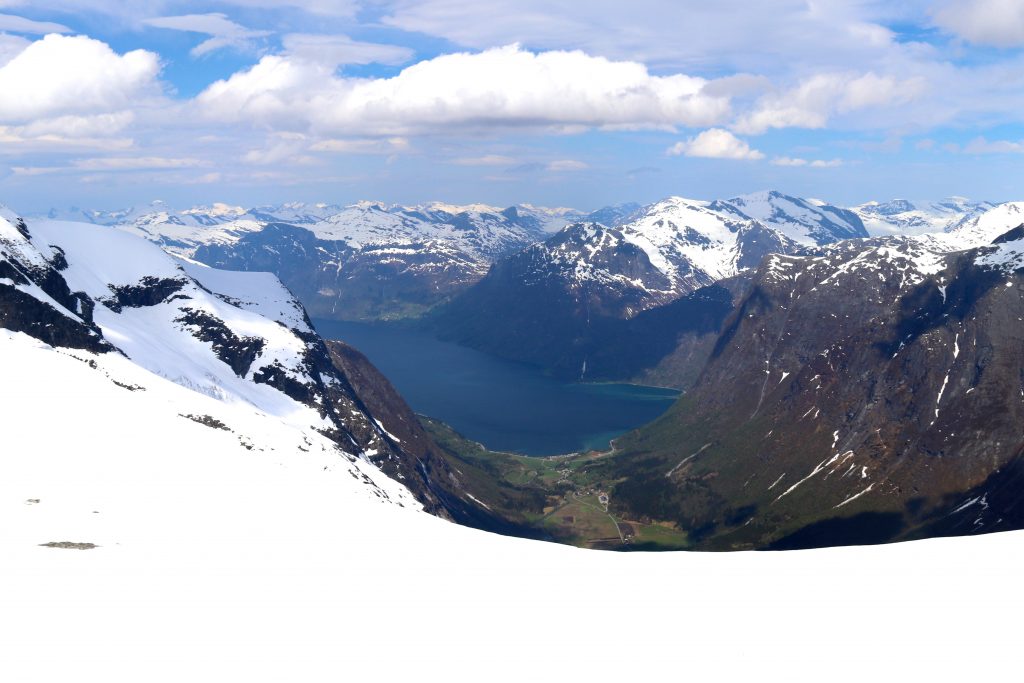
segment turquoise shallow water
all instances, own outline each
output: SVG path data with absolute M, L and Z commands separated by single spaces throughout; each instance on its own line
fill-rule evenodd
M 415 411 L 444 421 L 469 438 L 481 443 L 491 449 L 538 456 L 607 447 L 610 439 L 658 417 L 675 401 L 678 391 L 624 384 L 588 384 L 568 383 L 545 376 L 537 368 L 498 359 L 478 351 L 436 339 L 427 334 L 386 325 L 316 320 L 317 330 L 326 338 L 341 339 L 363 352 L 395 385 Z

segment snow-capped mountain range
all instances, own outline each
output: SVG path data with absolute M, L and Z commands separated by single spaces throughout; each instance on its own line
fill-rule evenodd
M 639 324 L 639 328 L 660 332 L 645 334 L 659 350 L 666 346 L 658 334 L 670 335 L 669 349 L 677 334 L 706 333 L 708 328 L 717 329 L 732 294 L 728 291 L 708 292 L 700 291 L 755 268 L 769 253 L 792 253 L 835 241 L 868 236 L 856 215 L 844 209 L 775 192 L 767 192 L 726 200 L 704 201 L 672 197 L 632 212 L 627 219 L 613 227 L 592 222 L 575 223 L 549 238 L 498 261 L 482 280 L 432 314 L 434 326 L 440 336 L 504 357 L 545 367 L 550 372 L 575 379 L 597 371 L 602 378 L 632 380 L 635 376 L 608 377 L 608 368 L 638 368 L 608 354 L 609 340 L 629 333 L 621 323 L 676 302 L 681 305 L 658 320 Z M 650 357 L 648 351 L 618 344 L 618 355 Z
M 347 206 L 296 203 L 250 208 L 220 204 L 175 211 L 161 202 L 124 211 L 51 211 L 49 217 L 68 217 L 117 227 L 149 239 L 170 252 L 225 269 L 270 271 L 277 274 L 315 316 L 372 319 L 417 317 L 461 294 L 485 277 L 493 265 L 506 257 L 519 261 L 516 277 L 526 282 L 557 277 L 569 290 L 587 283 L 588 297 L 598 290 L 595 310 L 629 317 L 756 266 L 767 253 L 785 253 L 871 234 L 945 233 L 979 220 L 996 205 L 955 197 L 937 202 L 871 202 L 849 209 L 769 191 L 722 200 L 704 201 L 673 197 L 642 207 L 630 203 L 587 212 L 564 208 L 545 208 L 524 204 L 503 209 L 480 204 L 454 205 L 437 202 L 410 207 L 366 200 Z M 953 239 L 948 248 L 963 247 L 959 240 L 939 236 L 938 241 Z
M 950 231 L 962 223 L 976 218 L 997 205 L 986 201 L 973 201 L 963 197 L 951 197 L 940 201 L 911 201 L 904 199 L 896 199 L 885 202 L 868 202 L 850 209 L 860 217 L 871 236 L 915 235 Z
M 1024 223 L 1024 202 L 1007 202 L 995 206 L 983 212 L 965 217 L 944 232 L 921 235 L 921 239 L 939 249 L 947 251 L 956 251 L 988 245 L 1012 228 Z
M 533 249 L 547 250 L 551 263 L 576 283 L 591 279 L 646 290 L 638 308 L 629 307 L 621 312 L 627 317 L 639 310 L 668 301 L 757 265 L 767 253 L 790 253 L 803 247 L 821 245 L 851 238 L 868 237 L 856 215 L 846 210 L 819 202 L 795 198 L 776 192 L 764 192 L 736 198 L 709 202 L 672 197 L 644 208 L 628 222 L 611 229 L 594 223 L 581 230 L 575 227 L 574 240 L 553 239 Z M 637 251 L 640 258 L 632 272 L 622 272 L 613 264 L 617 259 L 613 254 L 624 250 Z
M 49 211 L 46 215 L 29 216 L 29 219 L 55 219 L 87 222 L 129 229 L 178 253 L 189 255 L 199 246 L 207 244 L 229 244 L 266 223 L 285 223 L 307 227 L 321 239 L 345 242 L 354 248 L 372 245 L 412 243 L 441 239 L 454 243 L 478 258 L 486 259 L 560 229 L 570 223 L 584 218 L 588 215 L 573 209 L 538 207 L 526 204 L 504 208 L 480 204 L 456 205 L 439 202 L 410 206 L 363 200 L 350 205 L 291 203 L 246 208 L 220 203 L 177 210 L 158 200 L 147 205 L 112 211 L 74 209 Z
M 208 264 L 235 270 L 265 270 L 278 274 L 316 316 L 378 319 L 418 315 L 480 279 L 495 260 L 536 242 L 586 214 L 570 209 L 520 205 L 503 209 L 480 204 L 460 206 L 437 202 L 414 206 L 389 205 L 382 202 L 364 201 L 347 206 L 295 203 L 247 209 L 222 203 L 176 211 L 159 201 L 147 206 L 112 212 L 74 210 L 49 212 L 47 218 L 68 218 L 113 226 L 142 236 L 174 254 L 199 259 Z M 631 207 L 609 208 L 608 218 Z
M 705 201 L 672 197 L 635 211 L 627 221 L 613 227 L 590 221 L 571 225 L 544 242 L 537 243 L 508 258 L 487 277 L 507 279 L 506 286 L 528 290 L 550 285 L 563 290 L 568 296 L 580 298 L 589 313 L 628 318 L 645 309 L 658 306 L 757 265 L 768 253 L 790 253 L 805 248 L 868 235 L 856 215 L 843 209 L 774 192 L 766 192 L 727 200 Z

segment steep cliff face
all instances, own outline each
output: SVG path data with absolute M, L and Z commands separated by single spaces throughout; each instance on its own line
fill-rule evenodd
M 708 548 L 787 547 L 887 541 L 919 535 L 1018 528 L 1024 521 L 1007 484 L 1019 471 L 1024 413 L 1024 260 L 1021 240 L 962 252 L 944 253 L 929 250 L 926 241 L 887 239 L 840 244 L 808 258 L 773 256 L 764 263 L 725 326 L 696 388 L 662 419 L 618 445 L 626 454 L 617 461 L 630 478 L 616 488 L 616 501 L 626 509 L 677 522 Z
M 340 341 L 329 339 L 326 343 L 334 364 L 359 398 L 359 408 L 377 425 L 381 427 L 384 439 L 393 453 L 392 457 L 374 460 L 384 472 L 409 488 L 429 511 L 458 523 L 498 533 L 534 538 L 546 538 L 543 531 L 512 520 L 481 503 L 468 491 L 471 486 L 459 468 L 465 464 L 448 460 L 433 438 L 427 433 L 419 419 L 394 387 L 360 351 Z
M 63 250 L 51 245 L 33 243 L 31 233 L 24 220 L 4 207 L 0 207 L 0 327 L 17 332 L 23 332 L 52 345 L 104 352 L 111 350 L 93 320 L 93 301 L 82 292 L 72 292 L 62 273 L 68 266 Z

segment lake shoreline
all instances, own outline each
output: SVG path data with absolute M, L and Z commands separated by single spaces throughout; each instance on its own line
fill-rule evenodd
M 384 323 L 360 323 L 316 319 L 312 322 L 322 337 L 344 341 L 364 353 L 398 390 L 415 412 L 445 423 L 467 439 L 479 443 L 486 449 L 529 457 L 555 457 L 610 449 L 610 441 L 657 418 L 680 397 L 679 390 L 626 382 L 575 382 L 551 377 L 535 366 L 499 358 L 454 343 L 442 341 L 424 330 Z

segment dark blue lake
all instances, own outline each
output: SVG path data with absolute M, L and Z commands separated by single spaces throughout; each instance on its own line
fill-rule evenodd
M 534 367 L 502 360 L 453 343 L 440 341 L 427 334 L 386 325 L 316 320 L 314 325 L 323 337 L 343 340 L 363 352 L 385 374 L 416 412 L 444 421 L 465 436 L 492 449 L 537 456 L 607 448 L 611 439 L 658 417 L 673 403 L 679 393 L 673 390 L 624 384 L 578 384 L 552 379 Z

